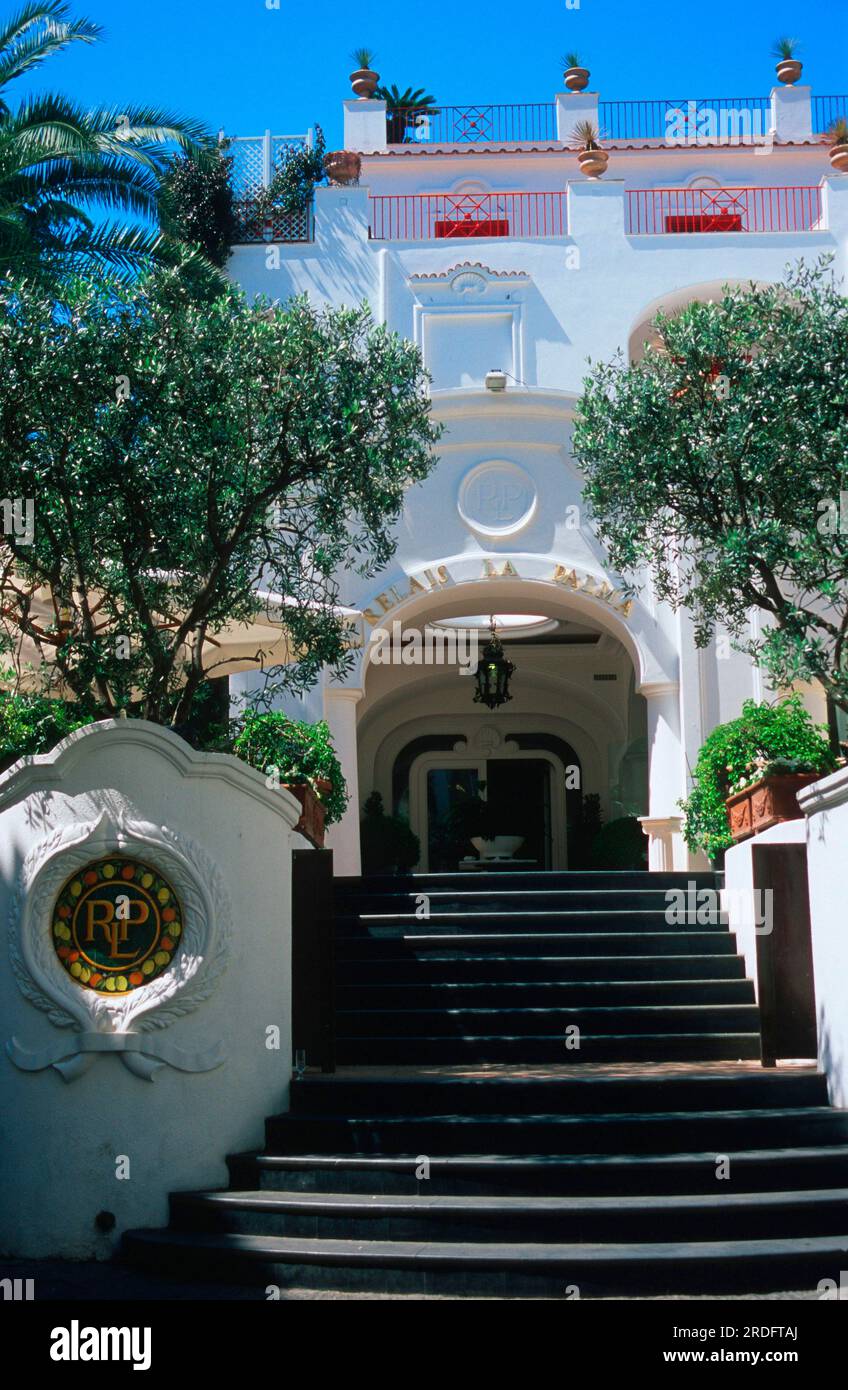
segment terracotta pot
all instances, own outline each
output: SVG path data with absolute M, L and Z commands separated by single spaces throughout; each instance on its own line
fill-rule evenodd
M 340 150 L 327 153 L 324 158 L 324 168 L 332 184 L 343 186 L 358 183 L 361 171 L 361 158 L 355 151 Z
M 573 67 L 568 69 L 564 73 L 564 81 L 566 86 L 570 91 L 577 92 L 585 90 L 588 84 L 590 74 L 589 70 L 581 67 Z
M 776 71 L 779 80 L 786 85 L 792 85 L 797 82 L 801 75 L 803 65 L 800 61 L 792 59 L 783 60 L 777 64 Z
M 369 69 L 358 69 L 350 75 L 350 79 L 353 92 L 360 99 L 371 99 L 379 82 L 379 73 Z
M 848 143 L 835 144 L 830 148 L 829 153 L 830 161 L 833 168 L 837 171 L 843 173 L 848 173 Z
M 326 809 L 310 785 L 306 783 L 283 784 L 301 805 L 301 816 L 294 829 L 302 835 L 316 848 L 324 848 Z M 318 782 L 320 790 L 330 789 L 330 783 Z
M 771 775 L 728 797 L 726 803 L 729 825 L 735 844 L 782 822 L 803 818 L 796 799 L 797 793 L 804 788 L 822 777 L 821 773 L 792 773 Z
M 582 172 L 590 178 L 598 178 L 606 171 L 609 160 L 609 155 L 607 151 L 599 149 L 581 150 L 578 154 L 578 161 Z

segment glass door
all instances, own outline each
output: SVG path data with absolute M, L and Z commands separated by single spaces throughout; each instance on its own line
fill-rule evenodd
M 474 854 L 471 845 L 463 831 L 461 821 L 461 805 L 477 795 L 481 778 L 480 766 L 431 767 L 427 774 L 427 832 L 428 866 L 430 872 L 456 872 L 461 859 Z

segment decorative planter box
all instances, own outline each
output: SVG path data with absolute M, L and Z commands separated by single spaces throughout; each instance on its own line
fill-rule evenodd
M 726 803 L 730 831 L 736 843 L 781 823 L 801 818 L 802 813 L 796 799 L 797 793 L 807 786 L 821 778 L 821 773 L 794 773 L 768 776 L 727 798 Z
M 326 811 L 325 806 L 310 784 L 306 783 L 293 784 L 285 783 L 286 790 L 295 797 L 301 807 L 301 816 L 294 829 L 305 837 L 317 849 L 324 848 Z M 331 789 L 331 782 L 322 780 L 317 783 L 319 791 L 326 793 Z

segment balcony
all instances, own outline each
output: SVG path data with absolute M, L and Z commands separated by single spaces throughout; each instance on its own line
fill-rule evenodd
M 431 194 L 379 195 L 371 197 L 371 238 L 382 241 L 412 241 L 490 237 L 537 238 L 557 238 L 567 236 L 567 194 L 563 191 L 546 192 L 504 192 L 481 194 Z
M 822 189 L 816 186 L 783 186 L 785 187 L 671 188 L 631 190 L 627 193 L 626 231 L 628 235 L 646 235 L 688 233 L 796 233 L 820 230 L 822 215 Z
M 665 144 L 671 127 L 678 132 L 672 143 L 681 143 L 680 127 L 690 132 L 693 143 L 743 144 L 763 138 L 772 127 L 772 104 L 770 95 L 732 97 L 599 101 L 597 123 L 604 141 L 612 145 L 639 142 Z M 512 104 L 492 103 L 439 107 L 427 112 L 411 107 L 387 113 L 386 145 L 547 144 L 560 142 L 556 102 Z M 811 96 L 812 133 L 823 137 L 838 116 L 848 113 L 848 96 Z

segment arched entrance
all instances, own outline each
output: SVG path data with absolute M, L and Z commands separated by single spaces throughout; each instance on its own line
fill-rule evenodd
M 676 800 L 685 793 L 685 761 L 681 750 L 676 680 L 669 679 L 677 654 L 664 650 L 655 624 L 639 605 L 610 601 L 613 588 L 600 577 L 584 584 L 569 570 L 564 583 L 510 574 L 463 582 L 453 579 L 456 562 L 427 571 L 450 579 L 427 590 L 402 576 L 371 608 L 366 638 L 378 627 L 404 645 L 408 634 L 497 613 L 505 624 L 514 616 L 517 627 L 504 633 L 508 654 L 517 668 L 512 685 L 514 699 L 494 712 L 474 703 L 474 681 L 453 665 L 372 659 L 373 646 L 360 653 L 359 670 L 346 687 L 328 687 L 324 707 L 337 743 L 356 746 L 356 807 L 330 837 L 345 872 L 357 872 L 344 848 L 359 831 L 359 809 L 372 790 L 380 792 L 385 809 L 407 818 L 423 846 L 419 869 L 457 867 L 444 833 L 452 778 L 470 788 L 491 782 L 505 804 L 533 806 L 523 825 L 527 856 L 540 868 L 585 867 L 580 831 L 584 815 L 599 815 L 605 821 L 640 816 L 664 854 L 651 867 L 671 867 L 679 822 Z

